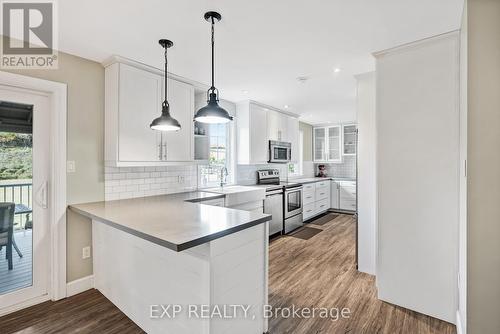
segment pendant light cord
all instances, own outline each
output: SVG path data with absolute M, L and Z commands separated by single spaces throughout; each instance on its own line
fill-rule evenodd
M 214 18 L 213 16 L 211 19 L 211 38 L 212 56 L 212 82 L 211 89 L 213 93 L 215 91 L 214 80 L 214 47 L 215 43 L 214 38 L 214 27 L 215 23 Z
M 167 54 L 168 47 L 165 47 L 165 54 L 164 52 L 165 58 L 165 84 L 164 82 L 165 92 L 163 105 L 167 107 L 169 106 L 169 104 L 167 100 L 168 85 L 167 70 L 168 61 Z

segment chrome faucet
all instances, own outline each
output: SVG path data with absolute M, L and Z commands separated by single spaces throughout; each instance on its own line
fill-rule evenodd
M 222 189 L 224 185 L 227 184 L 227 180 L 228 172 L 227 168 L 224 165 L 221 169 L 220 178 L 220 186 Z

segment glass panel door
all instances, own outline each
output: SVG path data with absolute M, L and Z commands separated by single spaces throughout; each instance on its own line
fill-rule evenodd
M 50 175 L 50 102 L 48 97 L 39 93 L 0 85 L 0 151 L 0 310 L 36 297 L 46 296 L 48 292 L 49 259 L 48 224 L 49 219 L 48 201 L 49 197 L 47 187 Z
M 334 126 L 336 127 L 332 127 L 328 128 L 328 141 L 329 139 L 328 146 L 328 160 L 331 161 L 337 161 L 341 160 L 341 150 L 340 152 L 341 147 L 340 126 Z
M 343 145 L 343 154 L 346 155 L 355 155 L 356 153 L 356 125 L 345 125 L 343 129 L 344 138 L 343 139 L 344 144 Z
M 326 128 L 314 128 L 314 153 L 313 151 L 315 161 L 325 161 L 326 159 L 325 153 L 326 151 Z
M 302 202 L 301 197 L 301 190 L 296 190 L 298 191 L 292 191 L 287 193 L 287 212 L 289 213 L 294 211 L 300 209 L 302 204 L 300 203 Z
M 281 160 L 286 161 L 288 158 L 288 150 L 287 148 L 279 147 L 274 147 L 274 159 L 277 160 Z

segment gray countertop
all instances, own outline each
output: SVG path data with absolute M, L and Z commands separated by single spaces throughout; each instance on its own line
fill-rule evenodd
M 304 184 L 318 182 L 324 180 L 344 181 L 354 181 L 355 183 L 356 179 L 354 178 L 346 178 L 328 177 L 312 177 L 308 178 L 303 178 L 291 179 L 288 181 L 292 182 L 296 182 Z
M 200 204 L 204 200 L 223 198 L 223 194 L 210 193 L 201 191 L 112 201 L 107 201 L 70 205 L 68 209 L 93 219 L 175 251 L 181 251 L 265 222 L 271 220 L 271 215 Z

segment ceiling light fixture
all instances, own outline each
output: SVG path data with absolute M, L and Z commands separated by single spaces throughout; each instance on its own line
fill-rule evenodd
M 342 70 L 339 68 L 335 68 L 334 71 L 334 73 L 338 73 Z
M 214 80 L 214 31 L 215 21 L 221 21 L 221 15 L 216 12 L 211 11 L 204 14 L 204 19 L 211 23 L 211 37 L 212 59 L 212 79 L 211 86 L 207 92 L 207 105 L 204 107 L 198 110 L 194 118 L 195 121 L 203 123 L 226 123 L 233 120 L 233 117 L 229 115 L 229 113 L 218 104 L 219 100 L 218 96 L 220 91 L 215 87 Z
M 287 109 L 290 107 L 288 105 L 284 105 L 284 108 Z
M 247 90 L 242 90 L 243 95 L 244 94 L 248 94 L 250 92 Z
M 149 127 L 152 129 L 162 131 L 177 131 L 181 129 L 181 126 L 177 120 L 173 118 L 170 114 L 169 104 L 167 98 L 167 86 L 168 81 L 167 76 L 167 49 L 173 46 L 173 42 L 169 40 L 165 39 L 160 39 L 159 43 L 165 50 L 164 54 L 165 56 L 165 80 L 164 84 L 165 92 L 165 99 L 162 104 L 162 111 L 161 116 L 153 120 Z

